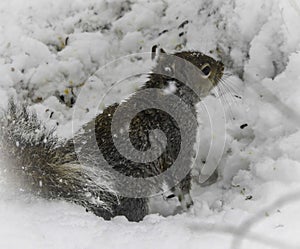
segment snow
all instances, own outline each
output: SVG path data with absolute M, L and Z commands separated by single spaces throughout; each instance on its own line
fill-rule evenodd
M 177 83 L 173 81 L 169 81 L 171 82 L 168 82 L 168 85 L 166 89 L 163 90 L 164 94 L 169 95 L 169 94 L 173 94 L 175 93 L 177 89 L 176 84 Z M 166 68 L 165 70 L 167 70 Z
M 168 0 L 164 1 L 70 0 L 1 0 L 0 7 L 0 107 L 4 109 L 11 94 L 28 104 L 49 127 L 57 126 L 57 134 L 69 138 L 72 134 L 72 119 L 77 124 L 76 129 L 110 104 L 124 99 L 138 88 L 153 65 L 150 52 L 153 45 L 158 44 L 167 51 L 182 50 L 199 50 L 221 59 L 232 76 L 227 77 L 220 98 L 209 97 L 203 102 L 210 114 L 201 117 L 201 143 L 200 159 L 204 160 L 209 150 L 223 151 L 219 164 L 219 180 L 210 186 L 202 187 L 198 184 L 202 165 L 198 162 L 195 166 L 192 196 L 196 205 L 187 212 L 172 215 L 178 204 L 175 200 L 165 201 L 160 197 L 152 202 L 153 213 L 138 223 L 130 223 L 123 217 L 116 217 L 110 222 L 85 212 L 84 208 L 61 201 L 49 201 L 13 192 L 7 179 L 0 175 L 0 248 L 193 248 L 300 248 L 300 215 L 300 132 L 299 128 L 300 116 L 300 28 L 300 3 L 295 0 L 242 0 L 226 1 Z M 76 112 L 57 98 L 62 95 L 71 106 L 72 98 L 76 98 Z M 214 138 L 214 148 L 208 148 Z M 243 124 L 249 125 L 241 130 Z

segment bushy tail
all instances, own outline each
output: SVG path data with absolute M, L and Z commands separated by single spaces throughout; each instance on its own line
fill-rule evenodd
M 111 207 L 117 204 L 118 199 L 114 193 L 108 186 L 100 181 L 101 175 L 94 173 L 92 169 L 82 166 L 78 161 L 72 141 L 61 141 L 54 135 L 54 131 L 48 129 L 40 122 L 35 114 L 30 112 L 23 106 L 18 106 L 11 100 L 8 106 L 8 110 L 2 113 L 0 123 L 0 150 L 2 158 L 5 162 L 1 167 L 15 180 L 14 183 L 20 189 L 48 199 L 62 199 L 79 204 L 94 212 L 98 215 L 108 219 L 113 216 Z M 102 172 L 103 176 L 107 172 Z

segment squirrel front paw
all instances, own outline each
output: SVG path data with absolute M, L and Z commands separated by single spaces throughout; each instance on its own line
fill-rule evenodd
M 186 211 L 187 210 L 192 206 L 193 206 L 194 203 L 190 194 L 191 193 L 187 193 L 185 194 L 182 193 L 177 196 L 182 208 L 182 209 Z
M 177 197 L 181 205 L 182 210 L 186 211 L 193 206 L 194 203 L 191 196 L 189 192 L 185 192 L 180 189 L 180 188 L 176 188 L 175 190 L 174 188 L 172 192 L 166 192 L 163 196 L 165 200 L 174 199 L 172 198 Z

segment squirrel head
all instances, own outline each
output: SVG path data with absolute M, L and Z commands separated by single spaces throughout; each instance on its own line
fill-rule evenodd
M 179 52 L 174 54 L 174 55 L 183 59 L 191 63 L 195 66 L 203 73 L 202 77 L 208 79 L 212 82 L 213 86 L 216 86 L 221 78 L 222 78 L 224 70 L 224 66 L 222 62 L 216 60 L 211 57 L 204 54 L 200 52 L 186 51 L 182 52 Z
M 153 56 L 152 58 L 157 57 L 156 61 L 157 63 L 152 72 L 153 77 L 152 77 L 154 81 L 162 77 L 165 79 L 167 78 L 175 80 L 180 86 L 182 86 L 181 90 L 186 86 L 193 90 L 195 94 L 201 97 L 207 96 L 212 88 L 216 86 L 220 81 L 223 75 L 224 70 L 224 66 L 222 62 L 216 60 L 211 57 L 200 52 L 192 51 L 184 51 L 171 54 L 166 53 L 163 49 L 160 49 L 158 56 Z M 165 87 L 163 86 L 157 85 L 156 87 Z M 160 74 L 160 77 L 156 76 Z

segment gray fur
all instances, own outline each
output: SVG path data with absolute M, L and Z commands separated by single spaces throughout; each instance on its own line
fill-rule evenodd
M 145 151 L 151 147 L 150 131 L 158 129 L 164 132 L 168 142 L 164 151 L 155 161 L 143 163 L 134 162 L 123 157 L 116 148 L 112 139 L 111 129 L 112 119 L 117 108 L 121 106 L 126 108 L 127 102 L 112 105 L 107 108 L 93 120 L 85 125 L 82 132 L 78 133 L 75 138 L 67 141 L 60 140 L 37 119 L 36 115 L 28 112 L 25 107 L 18 107 L 11 100 L 7 112 L 2 116 L 0 133 L 1 137 L 1 151 L 6 161 L 6 170 L 17 179 L 21 188 L 38 196 L 49 199 L 63 199 L 83 206 L 88 210 L 106 219 L 119 215 L 124 215 L 131 221 L 138 221 L 148 214 L 148 199 L 122 196 L 119 193 L 120 184 L 111 170 L 103 166 L 97 155 L 98 151 L 89 145 L 92 136 L 91 132 L 95 132 L 96 141 L 101 152 L 106 160 L 115 171 L 130 177 L 141 178 L 156 176 L 170 168 L 176 159 L 180 149 L 181 133 L 177 123 L 166 113 L 156 109 L 150 109 L 140 112 L 131 122 L 129 138 L 132 144 L 138 151 Z M 198 75 L 186 70 L 185 64 L 176 60 L 159 57 L 157 64 L 145 85 L 133 95 L 139 101 L 155 101 L 152 96 L 147 99 L 143 98 L 139 99 L 140 92 L 144 89 L 156 88 L 161 89 L 167 89 L 171 80 L 176 86 L 175 94 L 192 110 L 192 114 L 196 115 L 195 104 L 200 101 L 198 94 L 194 92 L 182 82 L 186 80 L 197 84 Z M 197 52 L 182 52 L 174 55 L 185 60 L 199 68 L 205 63 L 210 63 L 213 71 L 212 76 L 204 81 L 205 85 L 196 87 L 202 91 L 199 95 L 204 96 L 208 94 L 209 90 L 219 82 L 223 72 L 223 65 L 209 57 Z M 193 204 L 189 194 L 191 186 L 191 178 L 188 172 L 183 180 L 179 179 L 172 175 L 165 181 L 187 209 Z M 196 140 L 197 125 L 185 119 L 188 134 L 189 132 L 192 138 L 186 150 L 188 157 L 183 161 L 182 170 L 190 171 L 194 144 Z M 84 142 L 80 153 L 86 155 L 87 165 L 82 165 L 79 160 L 74 148 L 74 141 Z M 176 79 L 178 75 L 174 73 L 180 67 L 180 80 Z M 166 75 L 165 68 L 171 68 Z M 134 189 L 139 186 L 129 186 Z M 162 98 L 158 94 L 155 98 Z

